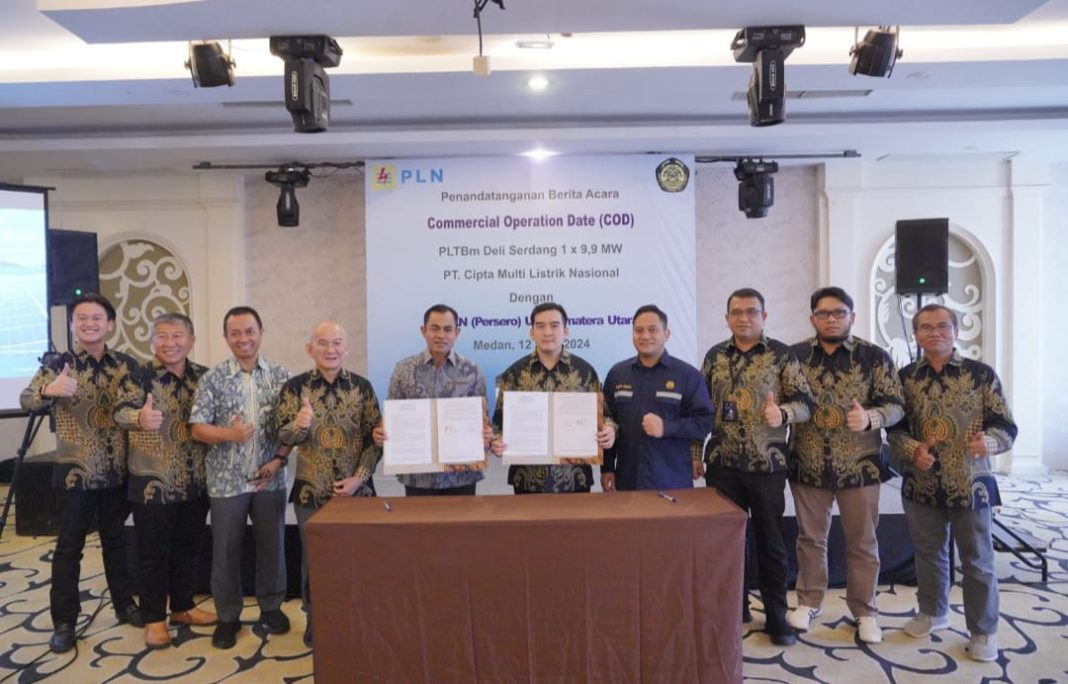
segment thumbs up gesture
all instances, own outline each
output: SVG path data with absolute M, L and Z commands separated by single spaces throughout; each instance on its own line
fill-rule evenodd
M 780 427 L 783 423 L 782 413 L 778 404 L 775 399 L 775 395 L 773 391 L 768 391 L 763 411 L 765 420 L 768 426 L 775 428 Z
M 77 390 L 77 380 L 71 376 L 69 363 L 66 363 L 62 370 L 52 382 L 45 386 L 42 392 L 43 395 L 49 397 L 73 397 Z
M 307 396 L 302 396 L 302 405 L 295 419 L 295 426 L 301 430 L 306 430 L 311 426 L 314 416 L 314 411 Z
M 857 399 L 853 399 L 852 404 L 846 416 L 846 424 L 850 431 L 859 432 L 866 430 L 870 424 L 870 416 Z
M 161 411 L 155 409 L 153 403 L 153 395 L 148 393 L 144 404 L 138 415 L 138 424 L 144 430 L 152 431 L 158 430 L 162 423 L 163 415 Z
M 254 424 L 244 422 L 242 413 L 238 412 L 233 417 L 229 428 L 230 432 L 230 441 L 243 443 L 251 439 L 255 432 L 255 428 Z
M 929 471 L 935 462 L 935 455 L 930 451 L 938 442 L 938 440 L 932 439 L 920 443 L 915 449 L 913 453 L 913 463 L 920 471 Z

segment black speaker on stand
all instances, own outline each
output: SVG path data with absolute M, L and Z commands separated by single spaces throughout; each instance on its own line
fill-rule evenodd
M 898 294 L 941 294 L 948 291 L 948 218 L 943 218 L 904 220 L 896 222 L 895 264 L 896 268 L 896 290 Z

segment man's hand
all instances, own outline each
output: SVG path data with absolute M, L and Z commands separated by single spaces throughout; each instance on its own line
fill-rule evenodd
M 493 434 L 492 425 L 488 423 L 484 423 L 483 432 L 483 446 L 484 450 L 489 449 L 493 438 Z
M 767 425 L 773 428 L 779 428 L 783 423 L 781 410 L 775 399 L 775 395 L 773 391 L 768 391 L 763 411 L 765 421 Z
M 259 468 L 255 476 L 250 482 L 257 492 L 262 491 L 269 485 L 278 471 L 281 467 L 281 462 L 275 458 L 272 459 Z
M 357 490 L 359 490 L 366 480 L 360 477 L 354 476 L 342 479 L 334 482 L 332 490 L 334 496 L 353 496 Z
M 699 460 L 695 460 L 693 463 L 693 479 L 697 480 L 701 478 L 705 475 L 705 470 L 703 462 Z
M 856 432 L 860 432 L 866 430 L 870 424 L 870 417 L 858 400 L 854 399 L 851 407 L 846 416 L 846 423 L 849 430 Z
M 614 472 L 606 472 L 601 474 L 601 487 L 604 492 L 612 492 L 616 491 L 616 476 Z
M 929 471 L 935 462 L 935 455 L 929 451 L 938 443 L 938 440 L 932 439 L 925 442 L 921 442 L 915 449 L 913 453 L 913 463 L 920 471 Z
M 306 430 L 310 428 L 314 417 L 314 411 L 308 398 L 305 395 L 302 399 L 302 405 L 294 421 L 295 426 L 300 430 Z
M 988 454 L 987 445 L 985 441 L 985 432 L 982 430 L 978 430 L 973 435 L 968 444 L 968 452 L 973 459 L 979 459 Z
M 611 448 L 613 446 L 616 435 L 615 427 L 609 424 L 606 424 L 601 426 L 601 427 L 597 433 L 597 443 L 600 448 L 605 449 Z
M 162 423 L 163 416 L 161 411 L 154 409 L 153 400 L 153 395 L 148 393 L 143 406 L 139 412 L 137 421 L 139 426 L 144 430 L 149 431 L 154 431 L 159 429 Z
M 255 433 L 255 428 L 254 424 L 244 422 L 242 413 L 238 412 L 233 417 L 229 429 L 229 441 L 234 442 L 243 443 L 252 438 Z
M 642 428 L 646 435 L 656 438 L 661 438 L 664 434 L 664 426 L 663 419 L 658 415 L 651 413 L 646 413 L 642 419 Z
M 46 385 L 42 391 L 42 395 L 48 397 L 64 397 L 68 398 L 74 396 L 77 390 L 77 380 L 70 375 L 70 369 L 69 364 L 65 364 L 62 370 L 53 381 Z
M 387 434 L 384 427 L 384 422 L 380 422 L 372 431 L 372 440 L 375 446 L 382 447 L 388 438 Z

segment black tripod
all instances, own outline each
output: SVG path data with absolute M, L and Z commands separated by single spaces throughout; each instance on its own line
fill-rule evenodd
M 4 505 L 2 515 L 0 515 L 0 539 L 5 528 L 12 500 L 16 489 L 20 467 L 30 446 L 33 442 L 40 427 L 48 414 L 48 410 L 29 413 L 25 432 L 20 446 L 17 452 L 12 474 L 11 481 Z

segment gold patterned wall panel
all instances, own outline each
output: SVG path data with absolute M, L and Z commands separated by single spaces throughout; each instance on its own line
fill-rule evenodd
M 182 261 L 165 246 L 147 239 L 127 239 L 110 246 L 101 254 L 99 264 L 101 293 L 116 306 L 116 326 L 107 345 L 144 361 L 151 358 L 152 319 L 161 314 L 175 312 L 191 316 L 190 289 L 188 273 Z

